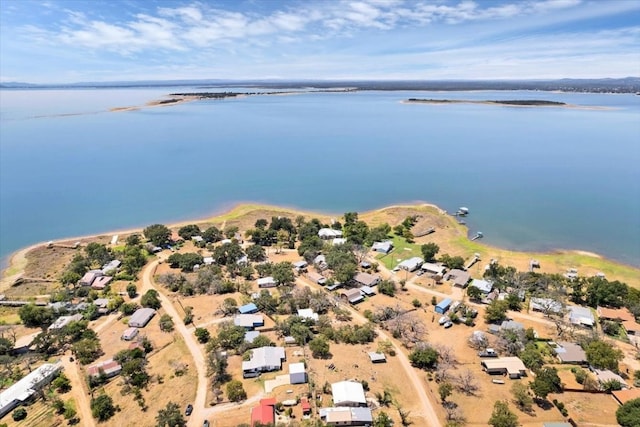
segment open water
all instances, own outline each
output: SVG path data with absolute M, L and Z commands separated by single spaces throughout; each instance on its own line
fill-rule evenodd
M 73 236 L 201 217 L 243 201 L 263 202 L 339 214 L 348 211 L 362 211 L 402 202 L 428 201 L 452 212 L 464 205 L 472 211 L 467 220 L 472 234 L 481 229 L 487 243 L 521 250 L 579 249 L 596 252 L 625 263 L 640 266 L 640 96 L 630 95 L 529 92 L 383 92 L 321 93 L 204 101 L 128 112 L 106 112 L 111 107 L 139 105 L 174 91 L 187 92 L 195 88 L 150 88 L 146 89 L 6 90 L 0 91 L 0 258 L 28 244 Z M 464 104 L 446 105 L 412 105 L 399 102 L 410 97 L 458 99 L 545 99 L 586 106 L 605 106 L 611 109 L 527 108 Z

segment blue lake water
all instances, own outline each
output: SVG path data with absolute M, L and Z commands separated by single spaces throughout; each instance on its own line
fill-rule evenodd
M 467 221 L 471 231 L 483 230 L 486 243 L 522 250 L 583 249 L 640 267 L 640 96 L 629 95 L 528 92 L 383 92 L 321 93 L 204 101 L 128 112 L 106 112 L 111 107 L 139 105 L 173 91 L 190 91 L 194 88 L 151 88 L 143 89 L 53 90 L 2 90 L 0 94 L 0 258 L 30 243 L 205 216 L 241 201 L 255 201 L 334 213 L 366 210 L 401 202 L 428 201 L 451 211 L 465 205 L 472 211 Z M 460 99 L 546 99 L 586 106 L 606 106 L 612 109 L 526 108 L 466 104 L 444 105 L 414 105 L 399 102 L 410 97 Z

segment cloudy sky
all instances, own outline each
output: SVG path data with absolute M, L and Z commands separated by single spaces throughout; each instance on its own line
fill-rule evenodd
M 640 0 L 213 0 L 191 1 L 157 0 L 70 0 L 64 1 L 0 0 L 0 80 L 40 83 L 58 83 L 88 81 L 194 79 L 536 79 L 572 77 L 583 78 L 640 76 Z

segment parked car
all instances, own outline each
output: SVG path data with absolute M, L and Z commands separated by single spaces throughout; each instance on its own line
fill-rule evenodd
M 210 424 L 208 420 L 205 420 L 203 423 L 203 427 L 210 427 Z
M 454 324 L 450 321 L 448 321 L 443 325 L 445 329 L 448 328 L 452 327 L 453 325 Z
M 416 276 L 420 276 L 424 274 L 424 271 L 423 270 L 419 270 L 416 274 Z
M 186 416 L 190 416 L 193 410 L 193 408 L 192 404 L 188 404 L 186 408 L 185 413 Z
M 478 353 L 478 356 L 481 357 L 498 357 L 498 356 L 497 352 L 494 349 L 490 348 L 485 349 L 487 350 Z
M 448 316 L 443 316 L 438 320 L 439 325 L 443 325 L 450 320 Z

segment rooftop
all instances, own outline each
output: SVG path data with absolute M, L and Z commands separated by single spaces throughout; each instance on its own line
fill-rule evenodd
M 334 405 L 339 406 L 346 404 L 352 403 L 366 405 L 366 400 L 364 390 L 362 385 L 360 382 L 352 381 L 342 381 L 331 384 Z

